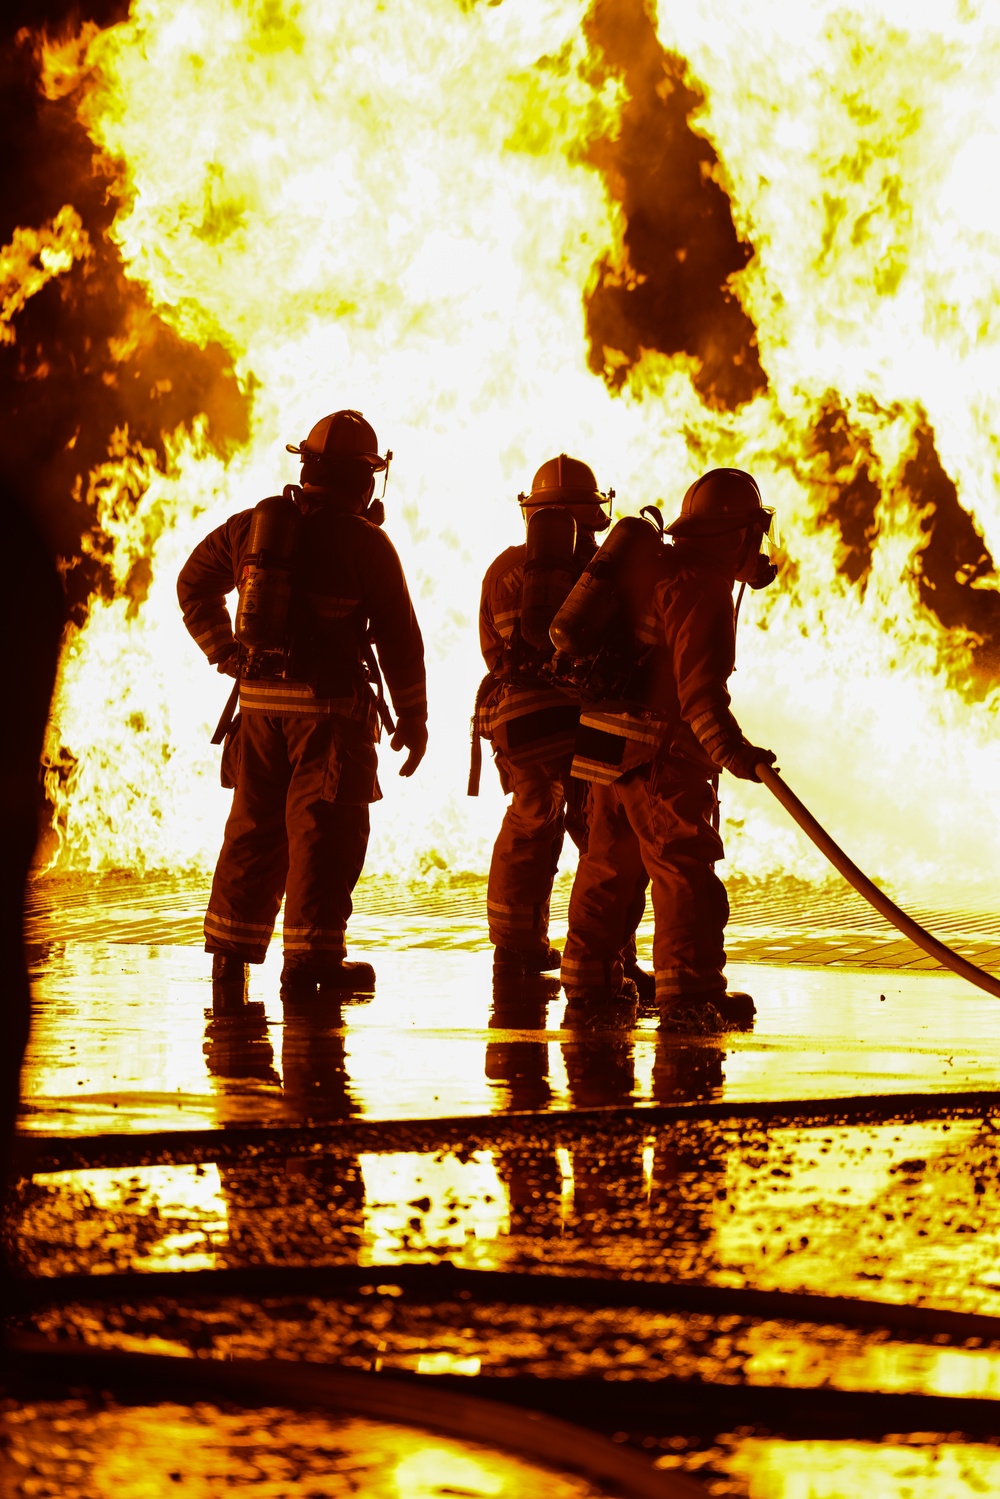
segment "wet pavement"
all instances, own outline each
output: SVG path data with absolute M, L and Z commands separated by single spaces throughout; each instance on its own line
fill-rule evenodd
M 106 1399 L 0 1405 L 0 1492 L 58 1499 L 89 1499 L 95 1495 L 115 1495 L 117 1499 L 159 1499 L 159 1495 L 193 1499 L 249 1493 L 276 1499 L 279 1494 L 297 1493 L 340 1499 L 363 1494 L 368 1499 L 424 1499 L 444 1494 L 503 1499 L 542 1493 L 552 1499 L 587 1499 L 610 1491 L 482 1444 L 429 1434 L 402 1425 L 345 1415 L 339 1419 L 272 1407 L 244 1413 L 202 1402 L 192 1407 L 166 1402 L 121 1405 Z
M 557 1284 L 545 1306 L 482 1295 L 437 1299 L 391 1284 L 332 1295 L 282 1284 L 294 1267 L 453 1264 L 474 1271 L 695 1281 L 700 1284 L 1000 1315 L 1000 1005 L 870 927 L 850 902 L 818 901 L 813 921 L 793 895 L 736 906 L 730 985 L 752 991 L 759 1010 L 753 1032 L 698 1041 L 660 1035 L 652 1018 L 586 1032 L 568 1024 L 558 984 L 543 979 L 528 993 L 495 992 L 472 889 L 435 902 L 382 893 L 352 926 L 353 956 L 371 956 L 379 977 L 370 999 L 284 1008 L 277 951 L 252 975 L 249 1006 L 236 1017 L 214 1015 L 206 959 L 190 934 L 199 892 L 179 883 L 38 894 L 32 928 L 36 1008 L 22 1129 L 38 1164 L 20 1184 L 15 1230 L 22 1271 L 35 1276 L 156 1274 L 156 1295 L 130 1287 L 124 1301 L 55 1294 L 25 1317 L 25 1327 L 84 1345 L 229 1360 L 265 1357 L 469 1381 L 587 1382 L 588 1391 L 679 1380 L 743 1391 L 804 1391 L 997 1400 L 1000 1395 L 1000 1321 L 997 1337 L 852 1327 L 849 1313 L 770 1315 L 562 1304 Z M 991 1492 L 1000 1480 L 1000 1454 L 987 1441 L 955 1440 L 958 1418 L 891 1442 L 906 1427 L 784 1430 L 780 1419 L 626 1421 L 611 1400 L 608 1432 L 711 1484 L 705 1492 L 760 1496 L 878 1494 L 944 1496 Z M 1000 932 L 976 913 L 935 913 L 980 962 L 997 954 Z M 254 1294 L 185 1293 L 184 1272 L 260 1272 Z M 137 1131 L 176 1141 L 176 1160 L 137 1160 L 127 1144 Z M 868 1098 L 872 1109 L 847 1116 L 835 1100 Z
M 33 967 L 36 1007 L 25 1093 L 25 1130 L 85 1133 L 141 1129 L 174 1129 L 345 1118 L 401 1119 L 645 1103 L 687 1096 L 739 1100 L 803 1099 L 898 1092 L 1000 1087 L 1000 1004 L 952 975 L 729 963 L 729 985 L 753 992 L 759 1013 L 751 1035 L 731 1034 L 698 1047 L 659 1036 L 653 1017 L 598 1043 L 564 1026 L 565 1001 L 554 981 L 521 1000 L 493 995 L 490 952 L 364 949 L 378 965 L 375 996 L 339 1006 L 331 999 L 305 1013 L 285 1013 L 279 994 L 280 953 L 251 973 L 250 1006 L 239 1018 L 212 1017 L 206 955 L 192 947 L 73 941 L 53 943 Z M 670 1078 L 675 1051 L 687 1058 L 677 1081 Z

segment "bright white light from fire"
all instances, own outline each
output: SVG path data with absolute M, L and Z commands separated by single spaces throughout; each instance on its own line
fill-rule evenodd
M 400 783 L 387 750 L 369 868 L 405 872 L 483 869 L 501 808 L 495 787 L 475 803 L 464 798 L 469 715 L 480 668 L 476 635 L 479 578 L 497 551 L 520 537 L 515 495 L 545 458 L 562 449 L 586 459 L 628 512 L 657 499 L 672 513 L 692 476 L 715 463 L 738 463 L 756 473 L 800 570 L 800 599 L 748 598 L 733 696 L 748 736 L 775 747 L 789 780 L 860 860 L 900 887 L 989 876 L 1000 854 L 996 785 L 997 693 L 970 707 L 940 672 L 942 635 L 907 579 L 918 532 L 912 509 L 889 502 L 865 600 L 836 573 L 833 532 L 815 528 L 816 497 L 792 471 L 824 393 L 833 387 L 869 436 L 888 492 L 911 450 L 917 402 L 927 411 L 945 465 L 995 552 L 1000 552 L 996 392 L 1000 231 L 985 170 L 1000 119 L 995 80 L 1000 25 L 975 3 L 916 8 L 885 0 L 859 11 L 776 0 L 697 0 L 664 9 L 663 44 L 687 57 L 708 98 L 699 126 L 716 144 L 737 221 L 759 252 L 736 286 L 757 327 L 770 391 L 732 416 L 707 411 L 681 362 L 648 355 L 620 397 L 587 371 L 583 297 L 595 260 L 617 245 L 622 226 L 584 152 L 590 140 L 613 129 L 621 98 L 587 72 L 581 3 L 514 0 L 465 8 L 446 0 L 373 8 L 311 0 L 294 7 L 137 0 L 129 22 L 90 39 L 82 113 L 97 144 L 126 161 L 133 192 L 114 229 L 130 273 L 185 336 L 223 341 L 256 387 L 253 441 L 227 468 L 194 443 L 176 444 L 170 476 L 154 475 L 134 520 L 119 519 L 123 546 L 152 550 L 154 584 L 134 620 L 123 602 L 98 605 L 68 654 L 55 728 L 82 763 L 67 811 L 66 857 L 95 864 L 212 863 L 226 809 L 208 736 L 228 692 L 184 634 L 172 590 L 180 562 L 212 525 L 298 476 L 284 448 L 329 409 L 360 407 L 394 453 L 387 520 L 414 590 L 429 649 L 432 750 L 414 783 Z M 731 871 L 821 873 L 824 868 L 762 789 L 725 783 Z M 53 91 L 72 73 L 63 48 L 50 72 Z M 961 642 L 948 646 L 953 672 L 964 660 Z

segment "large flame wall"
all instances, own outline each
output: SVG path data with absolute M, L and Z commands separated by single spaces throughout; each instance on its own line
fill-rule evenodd
M 672 513 L 692 476 L 719 462 L 751 468 L 778 514 L 787 562 L 780 587 L 745 602 L 733 701 L 749 736 L 775 748 L 789 781 L 866 865 L 901 889 L 987 882 L 1000 853 L 996 736 L 1000 619 L 991 554 L 1000 548 L 996 396 L 999 226 L 991 184 L 1000 104 L 992 87 L 1000 36 L 984 5 L 869 5 L 863 15 L 826 4 L 694 0 L 666 8 L 656 28 L 638 4 L 419 1 L 389 7 L 140 1 L 126 22 L 41 47 L 41 89 L 82 121 L 117 192 L 106 226 L 131 298 L 135 345 L 147 323 L 191 353 L 191 375 L 212 398 L 150 448 L 121 427 L 79 496 L 97 522 L 81 550 L 99 562 L 103 586 L 68 642 L 51 737 L 63 861 L 92 865 L 211 864 L 227 806 L 207 739 L 227 692 L 182 630 L 173 590 L 180 562 L 211 526 L 297 476 L 284 448 L 328 409 L 360 407 L 395 453 L 386 522 L 410 577 L 428 644 L 432 750 L 414 783 L 398 782 L 387 749 L 369 867 L 411 874 L 483 869 L 502 804 L 492 783 L 478 804 L 464 798 L 469 712 L 480 670 L 476 634 L 479 579 L 494 554 L 520 535 L 516 495 L 542 460 L 562 448 L 587 460 L 630 513 L 653 501 Z M 726 782 L 730 871 L 819 875 L 823 867 L 760 788 Z M 55 279 L 96 253 L 70 202 L 30 264 Z M 238 384 L 251 424 L 216 437 L 223 380 Z M 173 358 L 159 385 L 184 386 L 184 359 Z

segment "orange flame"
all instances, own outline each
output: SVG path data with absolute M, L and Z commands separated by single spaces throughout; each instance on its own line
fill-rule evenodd
M 479 673 L 474 623 L 481 572 L 520 529 L 514 497 L 543 459 L 562 448 L 585 458 L 632 512 L 657 500 L 672 514 L 690 478 L 715 463 L 751 468 L 778 514 L 786 554 L 783 589 L 748 600 L 733 699 L 749 738 L 775 747 L 787 778 L 873 874 L 904 884 L 985 880 L 1000 852 L 1000 819 L 993 790 L 999 695 L 970 628 L 945 629 L 928 552 L 937 520 L 915 478 L 930 440 L 989 549 L 1000 551 L 996 432 L 997 215 L 976 184 L 998 126 L 992 79 L 1000 34 L 970 6 L 916 17 L 900 0 L 882 0 L 862 16 L 819 3 L 792 13 L 776 0 L 669 7 L 658 30 L 705 94 L 693 123 L 707 141 L 701 172 L 724 188 L 753 257 L 722 288 L 751 318 L 767 387 L 730 411 L 702 399 L 712 329 L 695 352 L 610 354 L 608 385 L 590 372 L 582 298 L 598 272 L 627 289 L 639 285 L 621 193 L 608 191 L 595 143 L 615 141 L 633 84 L 588 53 L 583 7 L 568 0 L 465 8 L 434 0 L 379 11 L 307 0 L 293 8 L 140 0 L 127 23 L 45 50 L 46 89 L 71 93 L 97 148 L 126 164 L 128 189 L 112 231 L 127 269 L 163 318 L 194 343 L 222 342 L 256 392 L 252 441 L 226 465 L 195 436 L 172 438 L 165 473 L 122 434 L 97 478 L 104 542 L 122 597 L 96 600 L 68 645 L 53 726 L 64 859 L 93 865 L 212 861 L 226 808 L 206 738 L 226 693 L 181 630 L 172 583 L 186 552 L 214 523 L 296 477 L 282 451 L 328 409 L 360 407 L 395 451 L 387 522 L 413 586 L 429 646 L 432 749 L 415 785 L 393 785 L 373 838 L 370 867 L 407 873 L 483 868 L 500 809 L 496 791 L 472 805 L 461 793 L 469 711 Z M 730 870 L 822 876 L 822 864 L 760 788 L 726 783 Z M 972 585 L 993 588 L 988 567 L 970 564 Z M 680 87 L 677 56 L 659 92 Z
M 64 205 L 49 225 L 37 230 L 18 228 L 10 244 L 0 248 L 0 343 L 15 343 L 16 336 L 12 321 L 29 299 L 37 294 L 48 282 L 69 270 L 75 261 L 85 259 L 92 253 L 88 237 L 78 214 L 71 205 Z

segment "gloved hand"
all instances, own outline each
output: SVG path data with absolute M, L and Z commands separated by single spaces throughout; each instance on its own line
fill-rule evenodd
M 725 768 L 739 778 L 757 782 L 761 782 L 755 767 L 762 762 L 774 766 L 776 759 L 775 752 L 749 744 L 743 744 L 724 761 Z
M 391 741 L 391 747 L 395 752 L 407 747 L 409 754 L 400 769 L 399 776 L 410 777 L 420 764 L 427 746 L 427 726 L 425 720 L 400 718 Z
M 219 673 L 235 678 L 239 676 L 239 646 L 234 642 L 225 655 L 216 664 L 216 668 Z

